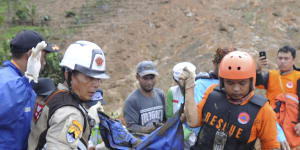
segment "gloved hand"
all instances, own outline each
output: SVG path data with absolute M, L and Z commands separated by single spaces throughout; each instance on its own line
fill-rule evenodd
M 41 51 L 48 45 L 44 42 L 46 41 L 40 41 L 42 42 L 38 43 L 36 47 L 32 48 L 32 51 L 27 63 L 27 68 L 25 74 L 25 75 L 29 80 L 30 83 L 33 79 L 36 84 L 38 81 L 39 74 L 41 67 L 41 61 L 40 63 L 41 55 Z
M 194 87 L 195 81 L 195 74 L 193 73 L 189 70 L 187 69 L 189 68 L 185 67 L 179 77 L 179 86 L 184 87 L 184 89 L 188 89 L 189 88 Z
M 104 110 L 102 106 L 100 100 L 98 103 L 93 106 L 89 108 L 88 115 L 92 117 L 94 120 L 95 118 L 95 123 L 97 124 L 101 123 L 100 122 L 98 115 L 98 111 L 102 111 L 103 113 Z

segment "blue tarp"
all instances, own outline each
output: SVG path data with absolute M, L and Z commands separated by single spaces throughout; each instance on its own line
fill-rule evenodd
M 113 149 L 128 150 L 126 149 L 147 150 L 182 150 L 184 145 L 183 141 L 183 131 L 182 124 L 180 121 L 180 114 L 179 110 L 175 115 L 168 120 L 164 125 L 154 131 L 148 136 L 144 138 L 141 143 L 136 146 L 138 147 L 133 148 L 133 144 L 137 143 L 137 140 L 132 134 L 127 131 L 119 121 L 110 119 L 110 118 L 101 112 L 98 113 L 100 120 L 99 126 L 102 139 L 105 143 L 106 147 Z
M 175 115 L 168 120 L 163 126 L 159 128 L 154 131 L 139 144 L 136 148 L 136 150 L 183 150 L 184 143 L 182 142 L 184 141 L 183 136 L 183 129 L 182 124 L 180 121 L 180 115 L 179 110 Z

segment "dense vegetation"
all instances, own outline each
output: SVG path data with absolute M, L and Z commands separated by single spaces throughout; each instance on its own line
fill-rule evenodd
M 9 44 L 11 39 L 19 32 L 26 29 L 33 30 L 41 33 L 45 38 L 45 39 L 49 39 L 49 35 L 51 29 L 47 26 L 47 22 L 50 18 L 47 16 L 37 17 L 36 12 L 36 6 L 28 0 L 0 0 L 0 57 L 0 65 L 3 61 L 11 59 L 10 49 Z M 61 57 L 61 53 L 51 53 L 47 55 L 47 64 L 41 75 L 43 77 L 49 77 L 53 79 L 57 83 L 62 82 L 62 78 L 60 72 L 59 64 Z

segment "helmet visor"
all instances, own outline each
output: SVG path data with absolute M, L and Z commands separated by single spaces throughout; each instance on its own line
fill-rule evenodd
M 76 70 L 90 77 L 96 78 L 99 79 L 107 79 L 111 78 L 106 74 L 106 71 L 103 71 L 93 70 L 89 68 L 87 68 L 83 66 L 76 64 L 74 68 L 74 70 Z

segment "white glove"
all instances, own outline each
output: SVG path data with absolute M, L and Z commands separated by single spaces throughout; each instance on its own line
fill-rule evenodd
M 195 83 L 195 74 L 193 73 L 189 70 L 187 69 L 189 68 L 185 67 L 179 77 L 179 84 L 180 86 L 185 88 L 186 89 L 193 87 Z
M 30 83 L 33 79 L 36 84 L 38 81 L 39 74 L 41 67 L 41 61 L 40 63 L 41 55 L 41 51 L 48 45 L 44 42 L 46 41 L 40 41 L 42 42 L 38 43 L 36 47 L 32 48 L 31 56 L 29 58 L 27 64 L 27 68 L 25 74 L 25 75 L 29 80 Z
M 96 124 L 99 124 L 100 122 L 98 115 L 98 111 L 102 111 L 103 113 L 104 110 L 102 106 L 100 100 L 98 103 L 93 106 L 89 108 L 88 115 L 94 119 L 95 119 Z

